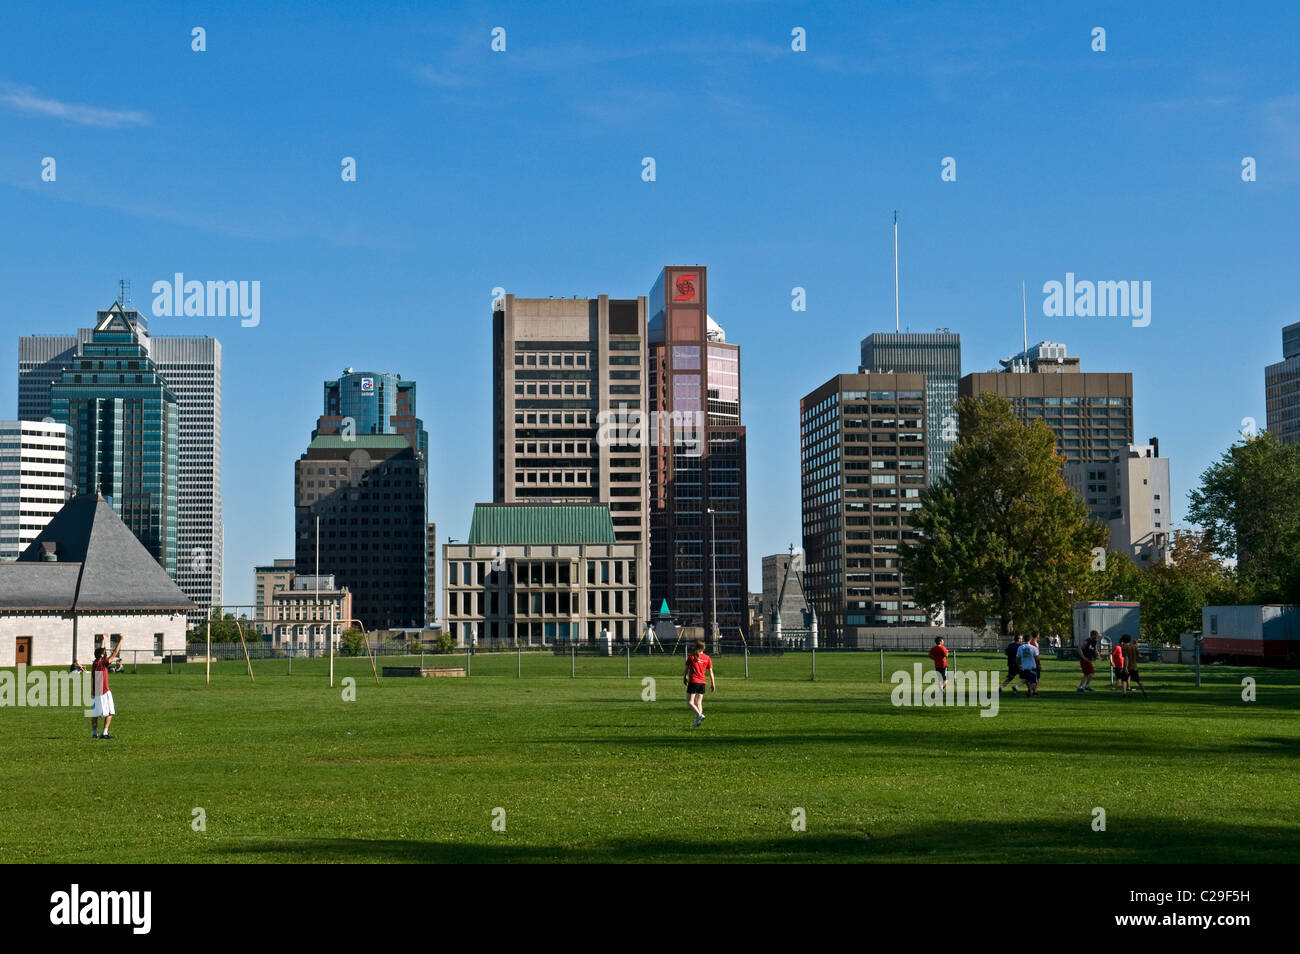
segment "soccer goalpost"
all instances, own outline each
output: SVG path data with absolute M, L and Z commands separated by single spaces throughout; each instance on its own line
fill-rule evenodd
M 248 624 L 253 632 L 260 633 L 264 630 L 273 634 L 275 627 L 305 624 L 312 628 L 326 627 L 325 640 L 328 645 L 329 671 L 329 686 L 334 686 L 334 673 L 335 645 L 341 635 L 341 627 L 354 627 L 360 630 L 376 684 L 380 682 L 375 659 L 366 627 L 360 620 L 353 618 L 342 619 L 335 616 L 335 607 L 331 605 L 328 620 L 318 611 L 306 620 L 263 616 L 256 613 L 257 607 L 251 604 L 225 604 L 209 607 L 203 622 L 205 650 L 205 684 L 211 685 L 212 639 L 212 625 L 214 618 L 219 622 L 233 621 L 246 665 L 246 673 L 250 681 L 256 682 L 243 624 Z M 288 651 L 291 665 L 295 646 L 291 645 Z M 241 614 L 241 610 L 252 611 Z

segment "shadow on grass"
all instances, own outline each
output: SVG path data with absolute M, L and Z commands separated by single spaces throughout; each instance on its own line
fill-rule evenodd
M 646 837 L 606 839 L 589 845 L 511 844 L 512 832 L 499 833 L 490 844 L 421 840 L 371 840 L 360 838 L 314 838 L 250 841 L 214 848 L 211 860 L 243 862 L 414 863 L 608 863 L 644 862 L 920 863 L 1263 863 L 1291 861 L 1300 849 L 1300 827 L 1240 826 L 1146 817 L 1125 818 L 1117 808 L 1111 811 L 1106 832 L 1092 831 L 1090 810 L 1080 810 L 1077 817 L 1050 822 L 1012 818 L 997 822 L 943 822 L 891 831 L 786 832 L 780 835 L 719 840 Z M 809 812 L 809 827 L 816 827 L 816 811 Z

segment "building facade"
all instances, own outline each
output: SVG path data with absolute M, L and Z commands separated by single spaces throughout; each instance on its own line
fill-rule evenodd
M 0 561 L 14 560 L 28 547 L 72 495 L 72 485 L 68 462 L 68 425 L 35 421 L 0 422 Z
M 859 373 L 920 373 L 926 376 L 927 453 L 929 460 L 929 477 L 932 482 L 940 480 L 945 474 L 948 457 L 957 440 L 957 423 L 955 407 L 961 375 L 961 352 L 960 335 L 942 328 L 933 333 L 875 333 L 862 340 Z
M 290 587 L 276 590 L 270 594 L 268 623 L 265 630 L 271 637 L 272 645 L 279 650 L 291 650 L 296 654 L 313 655 L 328 654 L 332 642 L 335 652 L 339 649 L 340 638 L 353 616 L 352 596 L 346 587 L 337 585 L 332 575 L 302 576 L 291 574 Z
M 1169 460 L 1159 456 L 1159 442 L 1153 437 L 1147 445 L 1131 445 L 1107 461 L 1074 462 L 1067 464 L 1064 473 L 1066 481 L 1087 506 L 1093 519 L 1107 526 L 1109 533 L 1108 551 L 1126 553 L 1139 566 L 1167 564 L 1169 560 L 1171 509 Z
M 1285 326 L 1282 333 L 1284 359 L 1265 368 L 1266 428 L 1284 445 L 1300 444 L 1300 322 Z
M 1019 357 L 1007 360 L 1018 370 L 967 374 L 959 381 L 959 396 L 976 396 L 988 392 L 999 394 L 1009 400 L 1018 419 L 1025 424 L 1041 419 L 1057 437 L 1057 449 L 1067 462 L 1107 461 L 1134 443 L 1133 388 L 1132 373 L 1081 372 L 1077 360 L 1063 355 L 1064 346 L 1057 345 L 1063 352 L 1022 362 Z
M 648 456 L 640 425 L 648 405 L 646 389 L 646 299 L 577 298 L 561 299 L 525 299 L 506 294 L 493 305 L 493 474 L 495 503 L 600 503 L 609 509 L 616 541 L 648 551 Z M 637 616 L 649 620 L 647 559 L 637 559 Z
M 295 564 L 298 575 L 314 574 L 319 557 L 319 573 L 330 574 L 352 594 L 354 615 L 367 630 L 424 627 L 426 607 L 427 480 L 425 461 L 402 435 L 357 435 L 352 440 L 338 434 L 315 437 L 295 466 Z
M 338 379 L 324 381 L 324 410 L 311 437 L 343 433 L 368 435 L 401 434 L 425 460 L 428 455 L 428 435 L 421 420 L 417 416 L 417 389 L 415 381 L 403 380 L 401 375 L 378 372 L 357 372 L 348 367 Z
M 135 329 L 157 371 L 176 398 L 178 410 L 177 543 L 177 582 L 197 607 L 220 606 L 223 601 L 224 540 L 221 486 L 222 434 L 222 351 L 220 341 L 209 337 L 151 336 L 145 314 L 117 302 L 97 314 L 96 328 L 111 314 L 118 314 Z M 39 422 L 51 416 L 51 385 L 62 377 L 93 338 L 95 327 L 70 336 L 24 336 L 19 339 L 18 417 Z M 196 609 L 191 623 L 203 618 L 203 609 Z
M 104 314 L 90 341 L 81 347 L 73 363 L 50 388 L 50 414 L 56 422 L 70 426 L 69 468 L 74 489 L 78 494 L 100 494 L 109 499 L 114 510 L 173 580 L 177 577 L 179 555 L 178 534 L 179 418 L 176 398 L 157 369 L 133 324 L 118 309 Z
M 649 448 L 650 506 L 650 606 L 668 599 L 679 621 L 729 638 L 748 633 L 748 570 L 746 468 L 746 431 L 740 413 L 740 348 L 726 341 L 725 331 L 709 316 L 707 267 L 667 266 L 660 272 L 648 298 L 648 409 L 645 434 Z
M 648 621 L 639 608 L 645 599 L 639 591 L 645 552 L 639 543 L 618 541 L 607 505 L 583 504 L 476 505 L 467 543 L 443 546 L 443 586 L 446 628 L 463 645 L 551 645 L 568 642 L 599 643 L 607 633 L 611 644 L 634 643 Z
M 822 643 L 832 646 L 858 646 L 858 629 L 929 624 L 928 612 L 916 604 L 914 590 L 900 577 L 899 546 L 917 538 L 910 522 L 928 482 L 925 374 L 873 373 L 835 376 L 800 401 L 802 522 L 804 555 L 803 594 L 815 614 Z
M 270 618 L 271 597 L 277 592 L 289 590 L 292 586 L 295 567 L 295 559 L 275 559 L 271 565 L 254 566 L 254 618 L 263 632 L 267 631 L 262 624 Z
M 18 665 L 66 667 L 75 660 L 89 667 L 96 648 L 119 648 L 124 661 L 159 662 L 165 653 L 186 651 L 186 616 L 194 606 L 100 494 L 82 494 L 70 499 L 14 562 L 0 564 L 0 668 Z

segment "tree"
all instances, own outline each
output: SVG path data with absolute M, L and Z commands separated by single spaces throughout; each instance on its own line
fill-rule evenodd
M 1176 530 L 1171 537 L 1171 565 L 1155 565 L 1147 571 L 1147 591 L 1143 598 L 1142 629 L 1149 642 L 1176 644 L 1181 633 L 1200 629 L 1202 607 L 1206 605 L 1231 604 L 1239 601 L 1233 572 L 1214 557 L 1204 539 L 1204 534 L 1188 530 Z
M 357 656 L 363 654 L 366 650 L 366 641 L 362 630 L 357 627 L 349 627 L 340 633 L 340 654 L 346 656 Z
M 1237 561 L 1237 575 L 1242 597 L 1256 603 L 1275 602 L 1300 602 L 1300 445 L 1283 446 L 1271 433 L 1266 432 L 1233 445 L 1201 475 L 1201 485 L 1189 495 L 1188 519 L 1204 528 L 1204 544 L 1212 554 Z
M 208 622 L 211 626 L 211 639 L 213 643 L 239 643 L 241 628 L 244 641 L 259 641 L 263 638 L 261 633 L 257 630 L 256 623 L 245 616 L 239 617 L 237 622 L 234 613 L 222 613 L 215 608 L 205 622 L 187 632 L 187 642 L 200 643 L 206 642 L 208 638 Z
M 1029 629 L 1061 632 L 1069 629 L 1071 590 L 1081 594 L 1089 588 L 1093 548 L 1107 544 L 1107 529 L 1091 520 L 1084 504 L 1065 483 L 1053 433 L 1039 420 L 1027 426 L 1016 420 L 1009 402 L 996 394 L 958 400 L 959 440 L 951 452 L 945 477 L 921 493 L 921 508 L 912 520 L 920 539 L 901 548 L 901 574 L 915 589 L 917 602 L 933 611 L 941 602 L 949 605 L 960 619 L 976 625 L 997 616 L 1002 634 Z

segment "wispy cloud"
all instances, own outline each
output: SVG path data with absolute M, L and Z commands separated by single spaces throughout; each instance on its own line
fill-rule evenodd
M 0 83 L 0 102 L 25 113 L 61 119 L 81 125 L 105 128 L 119 128 L 149 125 L 150 119 L 146 113 L 135 110 L 117 110 L 64 102 L 41 95 L 33 88 L 9 83 Z

